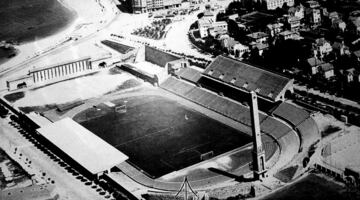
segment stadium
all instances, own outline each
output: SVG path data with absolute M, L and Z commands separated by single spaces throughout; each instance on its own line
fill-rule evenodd
M 138 49 L 133 63 L 122 64 L 116 67 L 154 85 L 127 92 L 107 95 L 88 100 L 70 109 L 57 120 L 46 121 L 37 116 L 27 114 L 24 118 L 33 122 L 40 139 L 66 161 L 91 179 L 103 179 L 120 186 L 131 192 L 136 190 L 132 184 L 124 184 L 124 177 L 142 187 L 164 191 L 178 191 L 186 177 L 194 189 L 200 189 L 252 173 L 252 140 L 252 125 L 249 105 L 250 91 L 255 91 L 259 98 L 259 122 L 261 130 L 261 140 L 266 156 L 266 168 L 270 171 L 275 165 L 278 171 L 283 165 L 278 164 L 289 162 L 293 156 L 307 148 L 319 138 L 318 129 L 309 112 L 284 101 L 287 94 L 291 93 L 293 80 L 263 69 L 222 56 L 217 57 L 203 70 L 193 67 L 184 59 L 149 46 L 145 46 Z M 14 109 L 19 115 L 23 116 L 20 112 Z M 157 66 L 156 70 L 150 69 Z

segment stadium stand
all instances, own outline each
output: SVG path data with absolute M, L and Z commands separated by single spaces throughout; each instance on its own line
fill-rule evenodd
M 246 91 L 255 91 L 262 97 L 273 101 L 277 101 L 281 99 L 286 90 L 290 89 L 293 80 L 289 78 L 280 75 L 245 63 L 226 57 L 222 56 L 218 56 L 205 70 L 202 77 L 213 79 L 219 82 L 233 86 L 234 86 L 241 90 Z
M 297 107 L 288 103 L 284 102 L 283 102 L 273 111 L 273 115 L 282 119 L 286 121 L 295 127 L 305 120 L 310 117 L 310 114 L 305 110 Z
M 101 42 L 101 43 L 117 51 L 122 54 L 125 54 L 133 50 L 135 48 L 126 45 L 115 42 L 108 40 L 104 40 L 102 41 Z
M 176 56 L 162 51 L 146 45 L 145 48 L 145 61 L 152 63 L 161 67 L 165 67 L 166 64 L 173 61 L 181 59 L 181 58 Z
M 302 147 L 309 147 L 314 142 L 319 139 L 320 139 L 320 134 L 317 126 L 314 120 L 310 117 L 308 118 L 297 126 L 296 129 L 299 133 L 301 138 L 302 143 Z
M 201 76 L 201 72 L 199 72 L 199 71 L 192 68 L 181 68 L 179 72 L 175 72 L 177 73 L 175 74 L 183 79 L 196 84 L 200 78 Z
M 288 133 L 292 131 L 288 126 L 286 126 L 280 122 L 270 117 L 268 117 L 261 123 L 261 127 L 264 132 L 267 133 L 271 134 L 274 138 L 278 139 L 282 137 Z
M 227 99 L 216 94 L 201 88 L 192 85 L 174 77 L 170 77 L 159 86 L 165 89 L 198 104 L 202 105 L 202 106 L 226 116 L 234 120 L 249 126 L 251 125 L 251 121 L 249 109 L 244 106 L 229 99 Z M 260 114 L 260 119 L 262 131 L 273 136 L 275 139 L 283 137 L 286 134 L 292 130 L 289 127 L 274 119 L 270 117 L 265 116 L 264 114 Z

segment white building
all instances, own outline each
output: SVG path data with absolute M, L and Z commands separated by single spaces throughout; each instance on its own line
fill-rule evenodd
M 235 57 L 237 57 L 241 58 L 243 55 L 245 53 L 250 51 L 249 47 L 240 43 L 238 43 L 233 46 L 233 50 Z
M 267 9 L 270 10 L 276 10 L 274 9 L 283 7 L 284 3 L 286 3 L 288 7 L 289 5 L 290 7 L 294 5 L 294 0 L 264 0 L 264 3 L 266 3 Z

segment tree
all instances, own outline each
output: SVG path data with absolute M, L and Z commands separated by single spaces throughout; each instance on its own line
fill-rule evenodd
M 228 19 L 227 22 L 228 26 L 228 30 L 229 36 L 235 38 L 239 33 L 239 28 L 237 24 L 234 20 L 230 19 Z

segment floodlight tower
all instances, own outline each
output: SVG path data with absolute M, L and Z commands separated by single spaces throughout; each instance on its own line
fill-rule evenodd
M 257 97 L 256 93 L 253 91 L 251 91 L 251 105 L 250 103 L 251 114 L 253 142 L 253 153 L 252 151 L 253 158 L 253 162 L 252 164 L 253 168 L 254 178 L 258 180 L 265 177 L 266 170 L 265 165 L 266 160 L 265 159 L 265 152 L 262 145 L 261 134 L 259 118 L 258 104 Z

